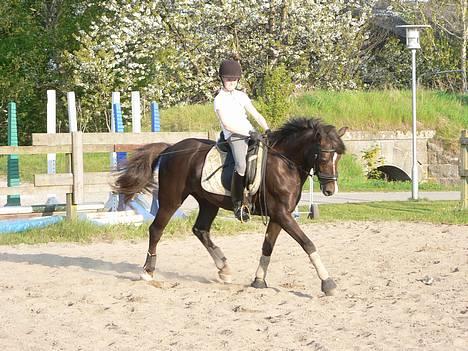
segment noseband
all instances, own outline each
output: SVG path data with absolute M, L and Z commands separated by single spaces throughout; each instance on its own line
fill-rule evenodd
M 319 170 L 319 157 L 321 153 L 334 153 L 337 151 L 334 149 L 320 149 L 320 147 L 318 153 L 315 154 L 314 169 L 314 173 L 318 178 L 321 185 L 324 185 L 325 183 L 337 181 L 338 177 L 338 173 L 334 174 L 330 174 L 321 172 Z

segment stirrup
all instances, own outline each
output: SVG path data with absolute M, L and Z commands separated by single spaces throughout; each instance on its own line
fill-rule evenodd
M 245 223 L 249 221 L 250 219 L 250 211 L 249 207 L 243 204 L 241 206 L 236 209 L 235 209 L 234 213 L 236 218 L 242 222 L 240 223 Z

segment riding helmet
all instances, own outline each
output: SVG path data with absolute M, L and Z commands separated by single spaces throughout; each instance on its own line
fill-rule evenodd
M 240 79 L 242 72 L 241 66 L 237 60 L 229 59 L 227 60 L 223 60 L 219 68 L 219 76 L 222 77 Z

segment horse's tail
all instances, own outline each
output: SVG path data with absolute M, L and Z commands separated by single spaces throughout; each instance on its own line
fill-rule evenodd
M 124 201 L 127 202 L 131 200 L 134 195 L 143 191 L 151 192 L 157 185 L 153 176 L 153 172 L 160 155 L 171 144 L 165 143 L 152 143 L 143 146 L 135 150 L 131 156 L 116 172 L 117 177 L 112 187 L 115 192 L 124 195 Z

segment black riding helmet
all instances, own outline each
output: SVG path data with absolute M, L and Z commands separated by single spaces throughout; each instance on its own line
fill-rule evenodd
M 231 59 L 227 60 L 223 60 L 219 68 L 219 77 L 221 78 L 225 77 L 226 78 L 231 78 L 240 79 L 242 72 L 241 66 L 240 65 L 238 61 Z

